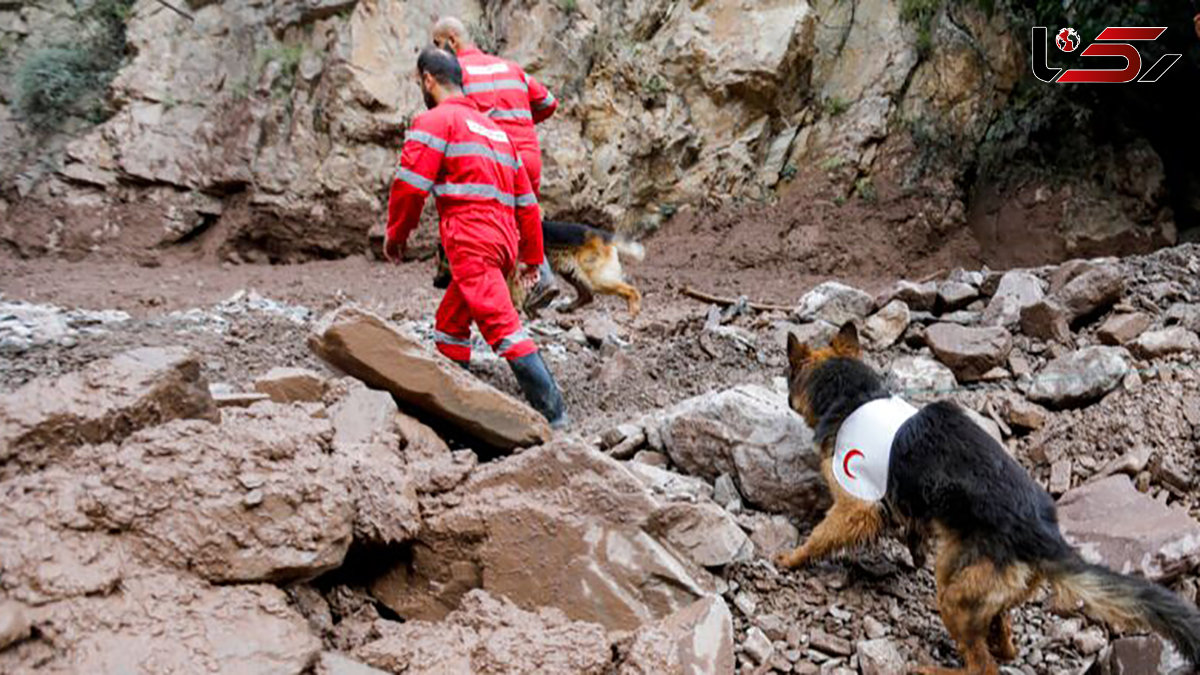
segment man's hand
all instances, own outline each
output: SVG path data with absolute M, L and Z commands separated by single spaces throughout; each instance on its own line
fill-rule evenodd
M 384 258 L 388 261 L 394 264 L 398 264 L 402 261 L 406 251 L 406 247 L 403 242 L 396 240 L 390 240 L 385 237 L 383 252 Z
M 1194 25 L 1196 34 L 1199 39 L 1200 37 L 1200 14 L 1197 14 L 1194 18 Z
M 529 265 L 521 262 L 518 267 L 518 277 L 520 286 L 524 289 L 528 290 L 534 287 L 540 279 L 541 275 L 540 265 Z

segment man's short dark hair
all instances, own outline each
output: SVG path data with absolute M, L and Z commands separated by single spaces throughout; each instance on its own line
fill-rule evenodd
M 434 45 L 430 45 L 422 49 L 419 55 L 417 64 L 418 72 L 422 74 L 431 74 L 440 84 L 461 89 L 463 85 L 462 70 L 457 58 L 452 54 Z

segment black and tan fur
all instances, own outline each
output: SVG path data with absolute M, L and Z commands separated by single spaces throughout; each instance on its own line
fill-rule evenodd
M 902 426 L 894 441 L 885 496 L 879 503 L 864 502 L 846 493 L 833 478 L 831 467 L 834 441 L 843 421 L 863 403 L 889 396 L 881 378 L 861 360 L 857 331 L 852 324 L 844 326 L 829 348 L 814 351 L 790 335 L 788 343 L 790 404 L 814 430 L 825 478 L 834 497 L 834 504 L 801 547 L 777 556 L 779 566 L 793 568 L 877 539 L 888 529 L 931 532 L 938 548 L 935 572 L 938 610 L 964 661 L 964 668 L 920 667 L 913 672 L 931 674 L 997 675 L 997 662 L 1016 658 L 1008 610 L 1027 601 L 1042 583 L 1048 583 L 1064 608 L 1081 603 L 1087 613 L 1118 628 L 1150 628 L 1171 640 L 1194 666 L 1200 658 L 1200 611 L 1161 586 L 1085 562 L 1061 536 L 1053 500 L 1000 445 L 951 401 L 928 405 Z
M 641 292 L 625 280 L 620 257 L 640 261 L 644 258 L 644 249 L 640 244 L 622 238 L 608 231 L 580 224 L 555 221 L 543 221 L 543 237 L 545 252 L 553 272 L 572 286 L 577 297 L 561 311 L 572 312 L 593 302 L 596 295 L 615 295 L 625 299 L 629 313 L 635 317 L 641 312 Z M 438 270 L 434 285 L 443 288 L 449 285 L 451 273 L 443 251 L 439 247 Z M 516 307 L 524 307 L 525 291 L 510 278 L 509 289 Z

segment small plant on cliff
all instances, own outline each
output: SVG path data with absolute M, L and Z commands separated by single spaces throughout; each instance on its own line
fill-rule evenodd
M 110 112 L 105 97 L 106 89 L 120 66 L 125 54 L 125 30 L 132 0 L 99 0 L 78 13 L 75 18 L 80 28 L 77 36 L 69 41 L 58 42 L 31 52 L 19 66 L 15 75 L 16 93 L 16 107 L 23 120 L 39 131 L 52 132 L 59 129 L 73 118 L 83 118 L 94 123 L 102 122 Z
M 271 84 L 272 97 L 281 98 L 288 96 L 294 87 L 300 63 L 303 57 L 304 51 L 303 45 L 286 45 L 280 44 L 269 47 L 258 53 L 258 72 L 262 72 L 272 63 L 279 63 L 279 73 L 277 77 Z
M 915 24 L 917 32 L 917 50 L 922 59 L 928 56 L 932 48 L 932 35 L 934 19 L 942 4 L 942 0 L 902 0 L 901 7 L 901 19 L 906 22 Z
M 568 16 L 574 15 L 579 10 L 578 0 L 559 0 L 558 4 L 561 11 Z
M 849 109 L 849 103 L 838 97 L 834 96 L 827 99 L 824 101 L 825 112 L 828 116 L 833 117 L 839 116 L 844 113 Z

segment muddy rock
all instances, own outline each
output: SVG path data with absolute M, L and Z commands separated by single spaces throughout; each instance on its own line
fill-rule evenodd
M 395 427 L 402 440 L 407 473 L 419 493 L 441 493 L 451 490 L 461 484 L 478 464 L 478 456 L 470 450 L 452 451 L 444 440 L 432 429 L 412 417 L 399 413 L 394 418 Z
M 353 655 L 364 663 L 391 673 L 419 674 L 450 673 L 551 673 L 561 675 L 605 673 L 611 662 L 612 655 L 605 629 L 597 624 L 571 620 L 562 612 L 549 607 L 527 612 L 508 599 L 475 589 L 463 596 L 460 608 L 446 616 L 442 622 L 410 621 L 404 623 L 378 622 L 383 637 L 356 650 Z
M 1047 420 L 1048 413 L 1045 408 L 1032 402 L 1017 394 L 1009 394 L 998 397 L 997 409 L 1006 422 L 1014 429 L 1022 431 L 1035 431 L 1043 427 Z
M 214 421 L 219 419 L 219 413 L 202 376 L 197 358 L 184 348 L 168 347 L 136 349 L 58 378 L 36 380 L 11 393 L 0 395 L 0 478 L 63 458 L 71 449 L 83 444 L 119 441 L 138 430 L 176 419 L 194 418 Z
M 1052 291 L 1052 296 L 1064 309 L 1068 323 L 1074 325 L 1107 310 L 1120 300 L 1125 288 L 1125 274 L 1117 265 L 1104 264 L 1095 266 L 1069 280 L 1059 288 Z
M 1143 333 L 1129 344 L 1130 351 L 1141 358 L 1153 359 L 1183 352 L 1195 352 L 1200 351 L 1200 339 L 1195 332 L 1182 327 L 1177 326 L 1159 330 L 1151 331 Z
M 1098 329 L 1097 336 L 1103 344 L 1113 346 L 1123 346 L 1133 341 L 1151 326 L 1152 320 L 1148 315 L 1141 313 L 1123 313 L 1111 315 Z
M 970 328 L 947 323 L 941 323 L 930 327 L 925 335 L 930 347 L 939 360 L 952 370 L 959 381 L 969 382 L 978 380 L 989 371 L 1006 363 L 1007 357 L 1012 348 L 1012 337 L 1006 329 L 998 327 L 984 328 Z
M 13 644 L 29 637 L 31 630 L 31 621 L 26 607 L 21 603 L 13 601 L 0 601 L 0 651 Z
M 927 356 L 918 355 L 914 356 L 902 356 L 892 363 L 885 376 L 889 387 L 898 392 L 920 392 L 930 394 L 943 394 L 956 386 L 957 382 L 953 372 L 943 364 Z
M 904 672 L 906 667 L 906 663 L 895 643 L 887 638 L 862 641 L 857 644 L 857 652 L 861 675 L 891 675 Z
M 266 394 L 276 403 L 309 402 L 321 401 L 324 396 L 328 385 L 326 379 L 314 371 L 303 368 L 274 368 L 255 380 L 255 391 Z
M 808 518 L 825 505 L 828 498 L 819 470 L 819 461 L 812 447 L 812 434 L 802 419 L 789 408 L 785 396 L 758 385 L 746 385 L 689 399 L 662 413 L 658 423 L 666 452 L 682 471 L 712 481 L 723 473 L 732 476 L 743 498 L 749 503 L 769 511 L 782 512 Z
M 747 632 L 746 638 L 743 647 L 748 657 L 755 663 L 762 665 L 767 663 L 774 653 L 774 645 L 761 629 L 757 627 L 751 627 Z
M 531 446 L 548 441 L 550 430 L 544 419 L 529 406 L 473 377 L 449 360 L 424 348 L 417 340 L 374 314 L 354 307 L 344 307 L 322 318 L 309 338 L 309 346 L 324 360 L 373 387 L 389 391 L 401 401 L 428 416 L 488 445 L 503 449 Z
M 979 297 L 979 291 L 974 285 L 957 281 L 945 281 L 938 288 L 937 299 L 942 311 L 950 312 L 965 308 Z
M 707 482 L 697 477 L 680 474 L 664 468 L 645 464 L 630 463 L 625 465 L 627 470 L 643 483 L 652 495 L 661 501 L 674 502 L 679 501 L 693 503 L 714 499 L 714 488 Z
M 720 567 L 737 562 L 744 562 L 752 559 L 755 551 L 753 543 L 730 514 L 723 508 L 712 502 L 688 503 L 677 502 L 665 505 L 649 517 L 647 529 L 652 535 L 669 543 L 699 566 L 709 568 Z
M 793 550 L 799 543 L 800 539 L 799 530 L 784 516 L 776 515 L 768 516 L 761 514 L 754 514 L 750 522 L 751 532 L 750 536 L 759 556 L 769 559 L 781 552 Z
M 1025 335 L 1042 340 L 1056 342 L 1060 344 L 1071 344 L 1072 336 L 1069 323 L 1069 314 L 1065 307 L 1052 299 L 1046 298 L 1022 309 L 1020 317 L 1020 328 Z
M 400 414 L 390 393 L 369 389 L 359 383 L 329 409 L 328 415 L 334 430 L 333 441 L 334 455 L 344 464 L 354 503 L 354 539 L 373 544 L 392 544 L 404 542 L 416 534 L 420 523 L 420 513 L 415 482 L 410 478 L 401 449 L 402 441 L 397 424 Z
M 803 321 L 822 320 L 839 327 L 849 321 L 866 319 L 874 307 L 874 299 L 868 294 L 858 289 L 830 280 L 819 285 L 804 295 L 797 306 L 796 313 Z
M 386 671 L 374 668 L 337 652 L 326 651 L 321 654 L 320 667 L 315 675 L 386 675 Z
M 722 598 L 714 596 L 702 599 L 662 620 L 639 630 L 621 660 L 618 675 L 655 675 L 668 673 L 684 675 L 731 675 L 734 671 L 734 634 L 730 610 Z
M 1053 409 L 1072 408 L 1092 403 L 1117 387 L 1130 369 L 1126 350 L 1118 347 L 1097 346 L 1084 348 L 1063 356 L 1051 362 L 1035 375 L 1027 393 L 1030 399 Z
M 982 319 L 984 324 L 990 326 L 1011 326 L 1017 323 L 1024 308 L 1041 300 L 1045 294 L 1045 285 L 1039 278 L 1028 272 L 1019 270 L 1014 270 L 1003 274 L 996 291 L 984 312 Z
M 126 579 L 118 591 L 102 596 L 85 596 L 40 607 L 39 630 L 52 637 L 55 648 L 52 658 L 37 670 L 50 673 L 195 672 L 198 666 L 209 672 L 302 673 L 314 665 L 319 657 L 321 642 L 310 633 L 304 619 L 288 606 L 285 594 L 273 585 L 209 586 L 190 577 L 155 573 Z M 19 656 L 10 651 L 0 652 L 0 672 L 22 672 L 5 660 Z
M 180 566 L 213 582 L 278 582 L 311 578 L 340 565 L 349 547 L 355 510 L 345 469 L 328 458 L 329 422 L 310 417 L 294 407 L 266 403 L 249 410 L 228 412 L 222 425 L 198 421 L 178 421 L 135 434 L 119 447 L 93 445 L 76 453 L 92 468 L 79 500 L 90 522 L 123 533 L 143 559 Z
M 900 281 L 877 299 L 877 305 L 885 306 L 894 300 L 899 300 L 905 303 L 913 311 L 929 312 L 933 310 L 938 299 L 939 285 L 935 282 L 916 283 L 908 281 Z
M 1155 635 L 1118 638 L 1112 642 L 1106 658 L 1102 660 L 1101 675 L 1177 675 L 1183 672 L 1188 664 L 1176 650 Z
M 424 503 L 424 524 L 413 545 L 411 559 L 398 559 L 394 568 L 373 584 L 372 594 L 402 616 L 427 620 L 438 620 L 457 607 L 464 594 L 475 587 L 504 596 L 524 608 L 557 607 L 575 620 L 599 623 L 611 630 L 629 630 L 672 613 L 710 593 L 712 581 L 706 573 L 692 565 L 669 545 L 647 533 L 648 519 L 660 506 L 647 489 L 622 464 L 590 448 L 568 442 L 556 442 L 477 469 L 462 487 Z
M 1164 582 L 1191 571 L 1200 563 L 1200 524 L 1184 511 L 1167 506 L 1137 491 L 1127 476 L 1115 475 L 1068 491 L 1058 503 L 1058 513 L 1061 530 L 1068 541 L 1078 548 L 1085 560 L 1105 565 L 1121 573 L 1141 575 L 1153 581 Z
M 1184 303 L 1175 303 L 1168 309 L 1164 318 L 1164 322 L 1169 326 L 1174 325 L 1178 325 L 1193 331 L 1194 332 L 1200 332 L 1200 304 Z
M 904 333 L 907 329 L 910 321 L 908 306 L 902 301 L 894 300 L 870 317 L 865 323 L 863 329 L 863 334 L 868 345 L 875 349 L 886 349 L 896 342 Z

